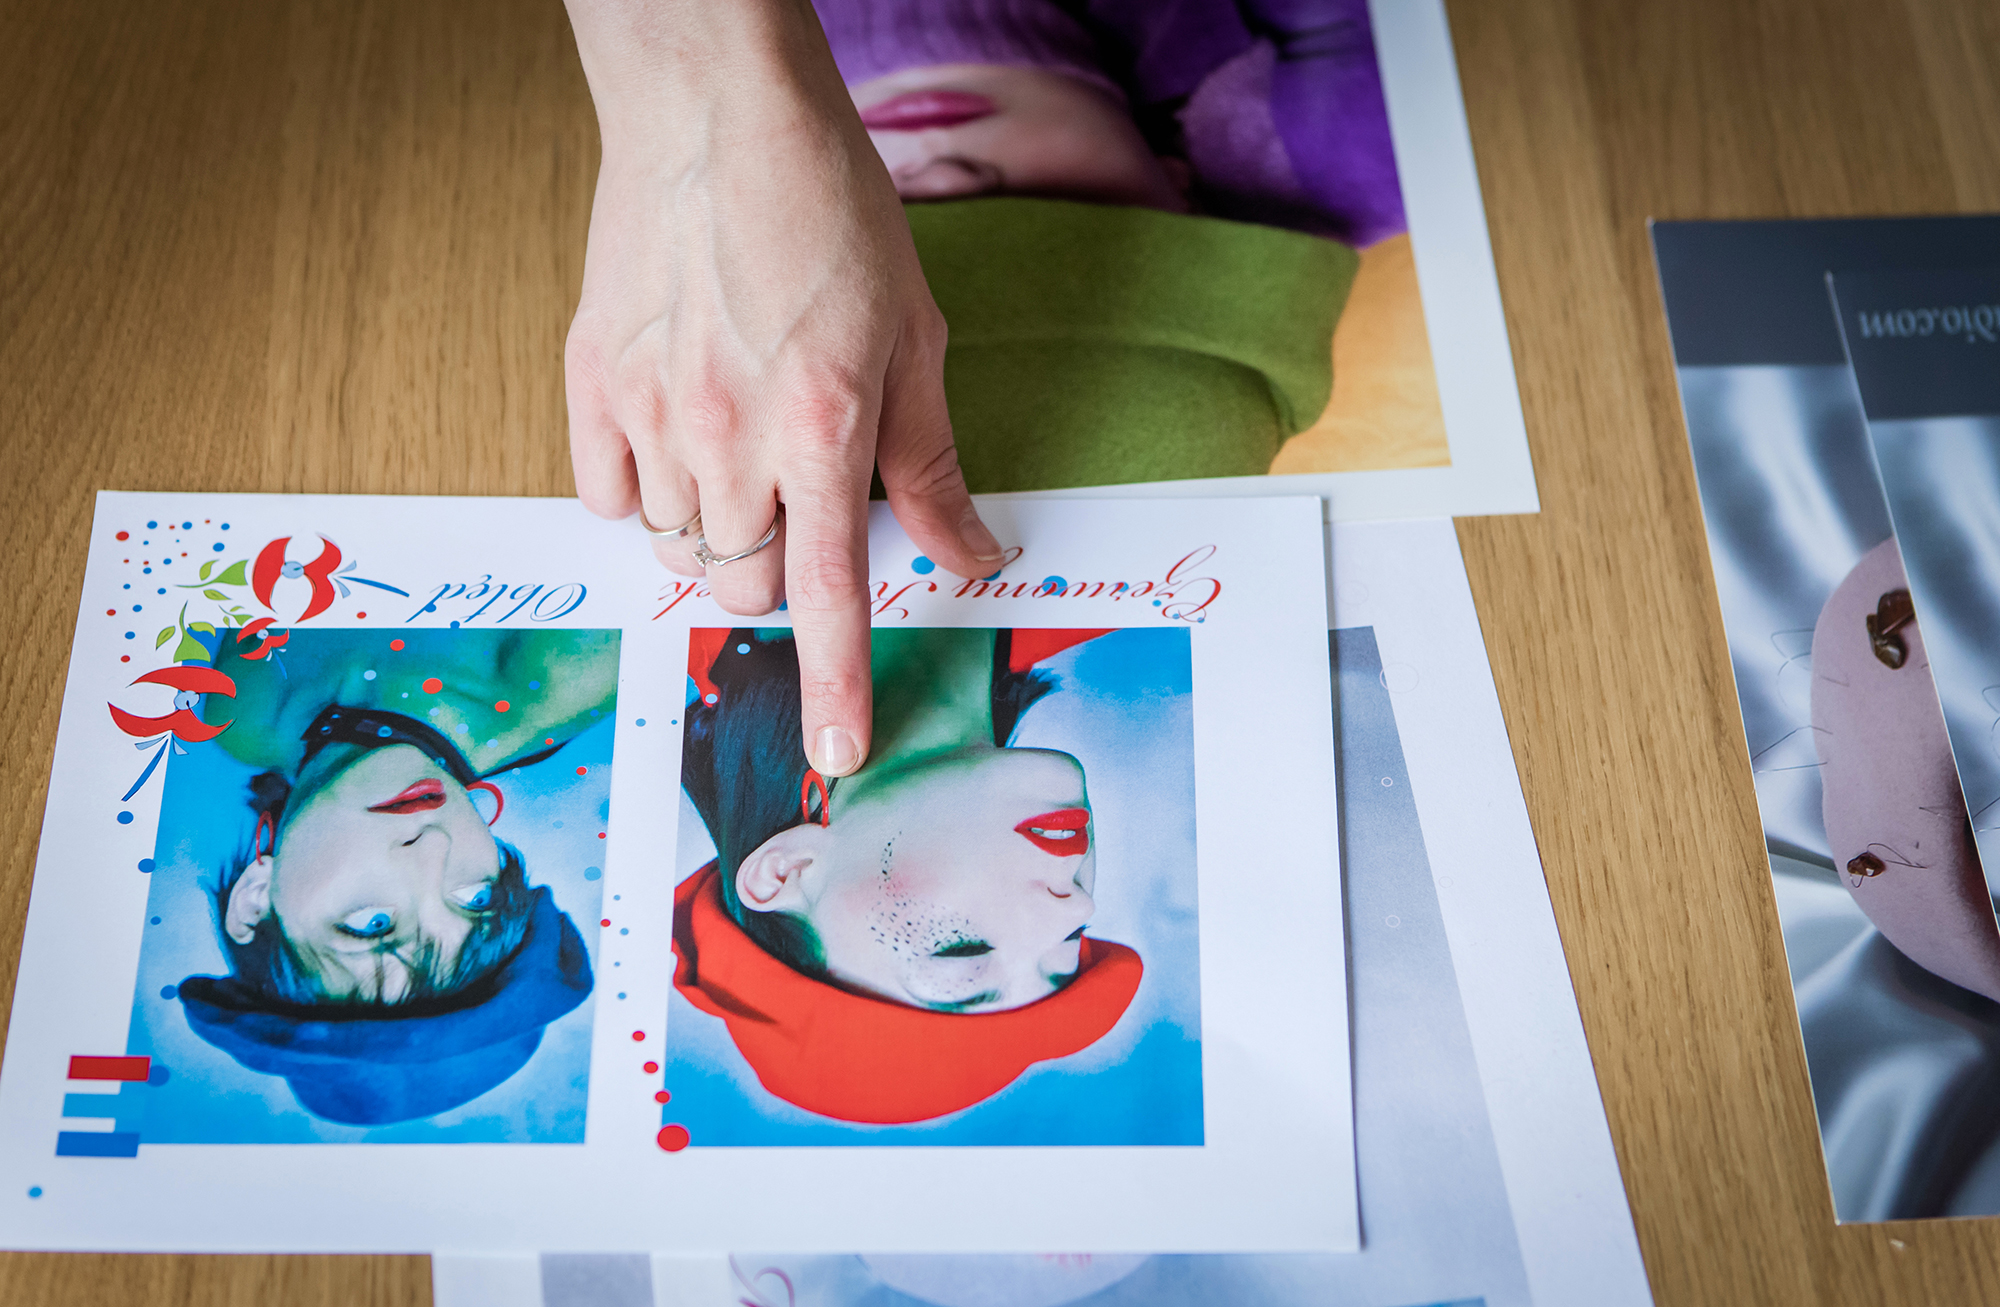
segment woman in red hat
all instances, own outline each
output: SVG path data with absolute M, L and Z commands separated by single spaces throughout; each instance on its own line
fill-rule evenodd
M 676 987 L 700 1009 L 720 1018 L 763 1085 L 780 1098 L 821 1115 L 851 1122 L 902 1123 L 942 1117 L 998 1093 L 1035 1062 L 1074 1054 L 1108 1033 L 1130 1005 L 1143 969 L 1132 949 L 1088 935 L 1097 865 L 1086 776 L 1071 754 L 1010 745 L 1019 717 L 1053 686 L 1034 664 L 1103 631 L 925 630 L 877 631 L 872 655 L 876 746 L 862 771 L 830 782 L 811 769 L 800 747 L 798 662 L 790 631 L 695 631 L 689 664 L 698 695 L 688 714 L 682 778 L 719 855 L 678 888 L 675 919 Z

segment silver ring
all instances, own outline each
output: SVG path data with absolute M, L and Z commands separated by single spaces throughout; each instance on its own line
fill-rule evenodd
M 698 535 L 693 554 L 694 559 L 705 566 L 721 567 L 756 554 L 773 542 L 777 536 L 783 513 L 781 508 L 773 517 L 770 525 L 757 542 L 745 550 L 725 556 L 718 556 L 711 551 L 704 535 Z
M 681 539 L 697 532 L 700 526 L 701 514 L 699 510 L 684 523 L 677 527 L 669 529 L 663 529 L 653 526 L 647 518 L 642 505 L 640 511 L 642 527 L 653 536 L 671 539 Z

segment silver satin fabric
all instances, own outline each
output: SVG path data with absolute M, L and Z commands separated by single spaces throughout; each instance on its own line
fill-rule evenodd
M 1680 384 L 1785 936 L 1836 1212 L 1843 1222 L 2000 1212 L 2000 1007 L 1915 967 L 1875 932 L 1836 880 L 1823 828 L 1817 760 L 1809 730 L 1810 642 L 1821 606 L 1862 555 L 1891 534 L 1888 512 L 1855 385 L 1845 367 L 1717 367 L 1680 369 Z M 1975 466 L 1961 460 L 1911 468 L 1911 479 L 1951 485 L 1953 494 L 2000 504 L 2000 457 Z M 1922 612 L 1926 646 L 1994 647 L 1969 606 L 1960 612 Z M 1942 685 L 1947 722 L 2000 719 L 1977 686 Z M 2000 795 L 2000 753 L 1987 771 L 1960 763 L 1970 793 Z M 1920 594 L 1942 555 L 1905 558 Z M 2000 577 L 2000 555 L 1983 575 Z M 1990 882 L 2000 858 L 1985 857 Z
M 1990 884 L 2000 872 L 2000 694 L 2000 542 L 2000 418 L 1967 417 L 1871 423 L 1872 440 L 1940 695 L 1965 796 Z

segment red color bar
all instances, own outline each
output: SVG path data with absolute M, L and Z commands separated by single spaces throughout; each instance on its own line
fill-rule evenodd
M 68 1077 L 73 1080 L 85 1080 L 143 1082 L 148 1078 L 151 1058 L 142 1056 L 73 1056 L 69 1062 Z

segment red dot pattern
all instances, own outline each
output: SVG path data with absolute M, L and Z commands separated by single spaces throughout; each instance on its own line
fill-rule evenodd
M 583 766 L 578 766 L 576 769 L 576 774 L 582 776 L 587 774 L 587 767 Z
M 438 678 L 432 677 L 425 680 L 421 687 L 424 693 L 431 694 L 438 694 L 442 688 L 442 682 Z
M 368 614 L 364 611 L 358 611 L 356 615 L 357 620 L 366 618 Z
M 667 1091 L 663 1089 L 658 1091 L 654 1095 L 654 1102 L 664 1105 L 671 1101 L 671 1094 Z
M 659 1068 L 659 1064 L 654 1061 L 648 1061 L 642 1064 L 642 1070 L 647 1074 L 654 1074 L 658 1072 Z
M 401 651 L 405 646 L 404 641 L 399 638 L 397 639 L 392 639 L 389 646 L 392 651 Z
M 603 927 L 608 927 L 611 925 L 611 921 L 608 917 L 600 920 L 600 925 Z
M 503 699 L 495 702 L 494 707 L 497 712 L 504 713 L 510 711 L 511 705 L 510 701 Z
M 632 1037 L 635 1042 L 642 1042 L 646 1037 L 644 1030 L 638 1030 L 633 1032 Z
M 690 1136 L 686 1128 L 679 1125 L 665 1125 L 658 1133 L 656 1137 L 659 1147 L 667 1152 L 677 1152 L 686 1148 L 690 1142 Z
M 116 533 L 115 539 L 119 541 L 125 541 L 130 539 L 130 532 L 122 530 Z

